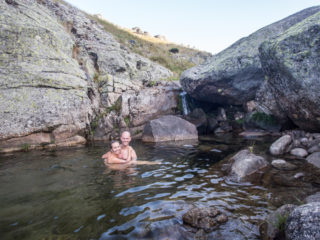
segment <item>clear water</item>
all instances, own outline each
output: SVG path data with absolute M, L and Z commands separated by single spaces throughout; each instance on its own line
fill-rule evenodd
M 259 239 L 258 223 L 275 207 L 270 202 L 273 192 L 262 185 L 248 183 L 236 184 L 228 180 L 221 171 L 222 164 L 234 153 L 253 142 L 240 139 L 226 138 L 222 140 L 216 139 L 205 139 L 196 144 L 169 145 L 165 144 L 145 144 L 138 141 L 132 143 L 141 161 L 161 161 L 162 165 L 140 165 L 117 169 L 106 168 L 99 157 L 109 149 L 103 145 L 76 149 L 69 149 L 51 152 L 46 151 L 21 153 L 0 157 L 0 227 L 1 239 L 194 239 L 195 235 L 190 227 L 183 225 L 182 216 L 191 206 L 213 206 L 225 212 L 229 218 L 228 222 L 207 235 L 208 239 Z M 264 152 L 270 141 L 255 141 L 255 149 Z

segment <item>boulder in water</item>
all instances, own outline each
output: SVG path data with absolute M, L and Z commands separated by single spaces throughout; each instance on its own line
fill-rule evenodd
M 215 208 L 211 207 L 209 208 L 193 208 L 188 211 L 188 212 L 184 214 L 182 218 L 184 223 L 196 228 L 201 229 L 202 229 L 207 232 L 213 231 L 215 227 L 219 226 L 219 225 L 228 221 L 228 218 L 226 214 Z
M 258 176 L 262 174 L 264 169 L 269 165 L 267 161 L 262 157 L 254 154 L 249 151 L 249 150 L 246 149 L 239 152 L 234 156 L 230 159 L 233 163 L 231 167 L 230 174 L 229 174 L 232 180 L 238 182 L 249 180 L 251 176 L 254 176 L 256 181 L 257 180 L 256 176 Z
M 142 136 L 142 141 L 147 142 L 154 142 L 173 141 L 193 139 L 198 139 L 198 134 L 197 129 L 195 125 L 181 118 L 170 115 L 166 115 L 168 116 L 163 116 L 157 119 L 152 120 L 145 125 Z

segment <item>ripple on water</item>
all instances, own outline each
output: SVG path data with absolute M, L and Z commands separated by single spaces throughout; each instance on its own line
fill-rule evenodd
M 194 175 L 192 174 L 186 174 L 186 175 L 179 177 L 177 177 L 173 180 L 178 181 L 184 181 L 186 179 L 190 179 L 194 177 Z

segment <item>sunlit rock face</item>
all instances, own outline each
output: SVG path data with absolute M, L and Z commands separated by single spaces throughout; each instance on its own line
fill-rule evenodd
M 255 98 L 256 92 L 265 79 L 264 73 L 262 70 L 258 52 L 258 49 L 261 43 L 269 39 L 271 39 L 283 33 L 292 26 L 319 11 L 320 7 L 312 7 L 299 12 L 288 17 L 282 20 L 267 26 L 255 32 L 247 37 L 240 39 L 228 48 L 221 52 L 215 55 L 205 63 L 189 69 L 183 73 L 180 80 L 183 88 L 189 95 L 198 100 L 215 103 L 240 105 Z
M 1 54 L 0 63 L 0 148 L 14 147 L 18 150 L 22 145 L 30 147 L 68 144 L 68 138 L 73 143 L 82 144 L 86 142 L 84 138 L 88 133 L 93 119 L 108 107 L 112 106 L 126 90 L 140 91 L 146 83 L 170 77 L 172 73 L 167 69 L 125 49 L 108 33 L 97 23 L 89 18 L 86 14 L 71 5 L 57 1 L 45 0 L 7 0 L 0 2 L 0 22 L 1 26 L 0 43 Z M 45 133 L 40 135 L 35 134 L 27 138 L 18 139 L 35 133 Z
M 0 69 L 0 115 L 0 140 L 24 136 L 36 132 L 49 132 L 62 125 L 73 125 L 79 130 L 84 129 L 89 121 L 89 117 L 92 112 L 91 102 L 87 94 L 88 88 L 85 72 L 80 68 L 78 63 L 72 56 L 74 41 L 61 24 L 50 14 L 49 10 L 33 1 L 1 1 L 0 5 L 1 13 L 0 20 L 1 24 L 0 45 L 1 50 Z M 41 137 L 36 141 L 30 141 L 26 140 L 25 144 L 42 143 Z M 51 142 L 49 136 L 49 141 L 43 141 L 47 144 Z M 2 140 L 1 145 L 5 144 Z
M 320 131 L 320 67 L 319 63 L 320 59 L 320 13 L 317 13 L 312 16 L 297 24 L 278 37 L 270 41 L 263 43 L 260 48 L 260 56 L 263 70 L 267 79 L 263 86 L 257 95 L 257 101 L 259 106 L 263 111 L 271 113 L 279 118 L 283 119 L 288 118 L 296 125 L 303 129 L 310 131 Z

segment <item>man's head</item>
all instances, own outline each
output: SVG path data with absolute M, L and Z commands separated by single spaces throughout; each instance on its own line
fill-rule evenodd
M 111 149 L 111 151 L 116 154 L 120 154 L 121 153 L 121 149 L 119 141 L 113 141 L 110 143 Z
M 129 146 L 129 144 L 131 140 L 131 136 L 130 132 L 126 131 L 124 131 L 123 133 L 122 131 L 121 137 L 121 139 L 120 137 L 123 146 Z

